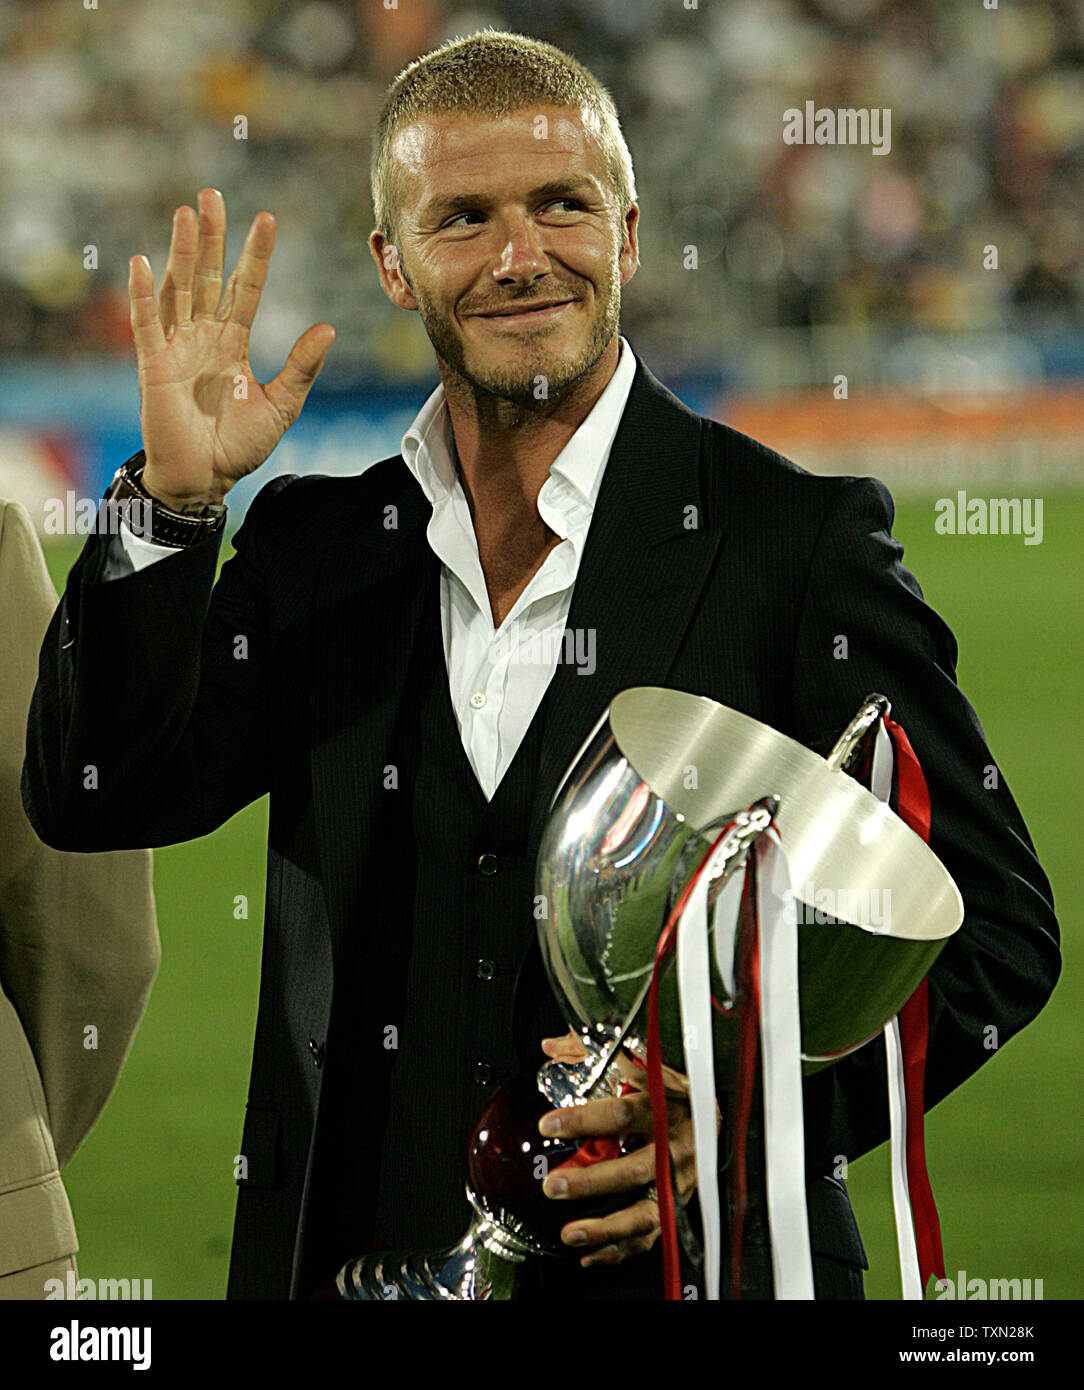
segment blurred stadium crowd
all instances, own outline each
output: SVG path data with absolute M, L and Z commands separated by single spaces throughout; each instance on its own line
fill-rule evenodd
M 380 291 L 365 243 L 372 223 L 367 174 L 370 131 L 387 83 L 407 61 L 446 39 L 489 24 L 553 41 L 582 60 L 613 90 L 636 166 L 641 208 L 641 270 L 626 294 L 625 329 L 658 370 L 689 373 L 740 363 L 749 330 L 878 326 L 920 332 L 1062 333 L 1079 324 L 1083 284 L 1084 4 L 1047 0 L 995 9 L 952 0 L 490 0 L 474 5 L 430 0 L 202 0 L 128 0 L 87 10 L 78 0 L 8 0 L 0 5 L 0 338 L 5 355 L 35 358 L 128 355 L 127 257 L 144 250 L 161 277 L 173 208 L 209 182 L 223 189 L 231 216 L 230 261 L 253 213 L 268 206 L 279 219 L 279 241 L 257 329 L 267 355 L 280 359 L 303 326 L 327 318 L 338 328 L 333 375 L 408 380 L 432 373 L 432 355 L 417 317 L 393 310 Z M 819 106 L 891 108 L 892 152 L 783 143 L 783 112 L 811 99 Z M 983 250 L 998 247 L 998 272 L 983 268 Z M 698 247 L 695 277 L 682 264 L 687 246 Z M 83 266 L 86 246 L 97 247 L 97 269 Z M 238 115 L 247 118 L 247 139 L 234 138 Z

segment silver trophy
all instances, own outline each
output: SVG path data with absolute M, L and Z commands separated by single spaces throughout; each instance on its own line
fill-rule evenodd
M 513 1299 L 523 1262 L 530 1257 L 569 1257 L 558 1236 L 566 1222 L 630 1205 L 636 1194 L 624 1193 L 594 1204 L 553 1202 L 542 1193 L 537 1171 L 550 1171 L 576 1151 L 574 1142 L 540 1137 L 536 1122 L 547 1110 L 619 1092 L 620 1084 L 646 1064 L 646 1007 L 659 936 L 688 882 L 714 848 L 708 911 L 733 875 L 743 870 L 757 838 L 773 827 L 786 850 L 799 911 L 810 887 L 845 886 L 846 916 L 799 912 L 799 975 L 803 1069 L 808 1073 L 829 1065 L 873 1038 L 909 998 L 964 917 L 956 884 L 927 845 L 886 805 L 845 772 L 868 751 L 870 734 L 888 705 L 883 696 L 869 696 L 826 759 L 744 714 L 701 696 L 646 686 L 616 696 L 570 766 L 551 803 L 536 865 L 536 893 L 547 907 L 538 932 L 549 980 L 584 1053 L 579 1063 L 548 1062 L 536 1075 L 506 1085 L 480 1115 L 468 1153 L 469 1230 L 456 1245 L 437 1252 L 369 1254 L 345 1266 L 335 1281 L 341 1298 L 367 1301 Z M 665 1066 L 678 1074 L 686 1070 L 675 970 L 663 969 L 658 986 L 660 1039 Z M 720 1091 L 732 1084 L 737 1012 L 723 1007 L 713 1014 L 714 1063 Z M 725 1004 L 731 991 L 711 952 L 711 996 Z M 869 905 L 891 902 L 889 922 Z

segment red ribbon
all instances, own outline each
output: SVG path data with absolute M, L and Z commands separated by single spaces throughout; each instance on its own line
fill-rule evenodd
M 596 1163 L 618 1159 L 623 1156 L 620 1138 L 612 1136 L 594 1136 L 583 1141 L 569 1158 L 554 1166 L 552 1172 L 559 1172 L 566 1169 L 580 1169 L 592 1166 Z M 620 1082 L 618 1089 L 619 1096 L 625 1096 L 637 1089 L 626 1082 Z
M 946 1278 L 940 1224 L 926 1165 L 924 1126 L 924 1089 L 929 1027 L 928 982 L 927 976 L 898 1013 L 907 1111 L 906 1136 L 906 1164 L 909 1196 L 914 1220 L 917 1253 L 923 1290 L 927 1288 L 931 1277 Z M 895 746 L 898 789 L 898 813 L 903 821 L 928 844 L 930 835 L 931 809 L 927 783 L 916 755 L 902 727 L 886 717 L 885 724 Z
M 604 1161 L 620 1158 L 622 1154 L 619 1139 L 611 1136 L 597 1136 L 585 1140 L 579 1145 L 571 1156 L 552 1168 L 553 1173 L 569 1169 L 582 1169 Z
M 737 1302 L 741 1296 L 741 1254 L 747 1198 L 746 1162 L 748 1134 L 758 1053 L 760 1011 L 759 940 L 755 855 L 750 855 L 741 901 L 740 961 L 738 983 L 738 1033 L 734 1111 L 733 1219 L 731 1226 L 731 1298 Z

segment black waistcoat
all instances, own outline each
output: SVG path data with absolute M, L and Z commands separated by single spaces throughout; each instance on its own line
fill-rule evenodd
M 527 844 L 545 709 L 544 701 L 489 803 L 464 752 L 449 692 L 437 603 L 429 608 L 408 679 L 399 732 L 403 770 L 408 778 L 414 886 L 411 947 L 402 1002 L 374 1224 L 374 1244 L 383 1248 L 420 1248 L 447 1243 L 464 1234 L 469 1214 L 464 1195 L 468 1139 L 481 1107 L 499 1085 L 520 1070 L 512 1012 L 517 967 L 537 931 L 532 914 L 533 874 Z M 535 1039 L 536 1065 L 543 1059 Z

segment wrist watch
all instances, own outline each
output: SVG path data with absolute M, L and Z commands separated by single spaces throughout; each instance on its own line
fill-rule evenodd
M 184 513 L 174 511 L 146 490 L 142 482 L 142 474 L 146 463 L 145 452 L 141 450 L 120 466 L 104 495 L 104 500 L 114 503 L 127 521 L 132 504 L 137 501 L 142 504 L 140 509 L 146 517 L 149 505 L 150 535 L 146 533 L 146 525 L 135 526 L 128 520 L 129 528 L 144 539 L 175 548 L 188 548 L 224 529 L 227 505 L 207 503 Z

